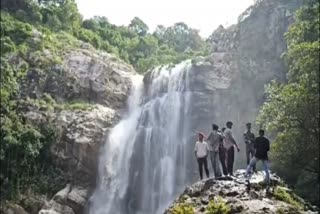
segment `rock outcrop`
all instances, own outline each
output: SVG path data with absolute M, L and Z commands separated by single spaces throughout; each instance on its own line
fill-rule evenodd
M 126 103 L 132 84 L 131 76 L 135 74 L 133 68 L 112 55 L 97 50 L 83 43 L 80 48 L 70 48 L 63 52 L 61 64 L 56 64 L 50 67 L 50 75 L 42 76 L 43 71 L 36 66 L 28 71 L 27 83 L 23 91 L 23 96 L 28 97 L 21 107 L 25 113 L 25 119 L 34 124 L 40 126 L 49 122 L 54 126 L 56 138 L 55 142 L 50 149 L 55 164 L 62 172 L 66 187 L 54 195 L 52 199 L 41 199 L 44 204 L 29 214 L 37 213 L 42 206 L 41 213 L 82 213 L 86 203 L 95 185 L 99 154 L 100 149 L 104 142 L 109 131 L 120 118 L 120 112 L 126 107 Z M 32 99 L 42 99 L 46 94 L 52 97 L 54 103 L 48 108 L 41 107 L 32 101 Z M 49 59 L 52 55 L 49 50 L 44 50 L 40 57 Z M 16 61 L 18 66 L 23 64 L 23 60 L 13 56 L 12 60 Z M 37 56 L 30 53 L 30 57 L 37 62 Z M 20 209 L 12 205 L 10 209 Z M 78 104 L 78 107 L 67 107 Z
M 213 213 L 230 214 L 241 213 L 245 214 L 260 213 L 298 213 L 317 213 L 316 208 L 311 206 L 293 193 L 290 189 L 288 189 L 280 178 L 274 174 L 271 174 L 271 184 L 268 192 L 266 191 L 264 179 L 264 173 L 260 171 L 253 175 L 249 187 L 244 176 L 245 170 L 238 170 L 233 177 L 210 178 L 196 183 L 187 187 L 184 191 L 165 212 L 166 214 L 179 213 L 177 210 L 185 208 L 185 210 L 189 209 L 189 212 L 184 212 L 197 214 L 204 213 Z
M 70 49 L 63 57 L 63 61 L 61 66 L 56 66 L 55 69 L 64 74 L 60 76 L 52 76 L 46 80 L 43 91 L 52 95 L 58 100 L 66 101 L 81 100 L 91 103 L 98 103 L 113 108 L 123 108 L 125 104 L 125 101 L 131 87 L 131 82 L 130 75 L 135 72 L 132 67 L 122 62 L 114 56 L 107 53 L 93 50 L 81 49 Z

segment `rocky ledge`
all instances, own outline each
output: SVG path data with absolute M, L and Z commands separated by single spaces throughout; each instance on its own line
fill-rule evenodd
M 278 214 L 287 213 L 318 213 L 315 207 L 313 207 L 302 199 L 295 195 L 293 191 L 289 189 L 277 175 L 271 173 L 271 184 L 268 192 L 266 190 L 266 186 L 264 180 L 264 172 L 258 172 L 253 175 L 249 187 L 244 176 L 245 170 L 238 170 L 233 177 L 210 178 L 206 180 L 199 181 L 192 185 L 187 187 L 184 191 L 165 212 L 165 214 L 196 214 L 200 213 L 213 214 L 224 214 L 243 213 L 247 214 L 272 213 Z

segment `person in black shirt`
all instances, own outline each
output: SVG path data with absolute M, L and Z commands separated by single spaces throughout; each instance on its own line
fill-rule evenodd
M 259 130 L 259 137 L 256 138 L 254 144 L 255 151 L 255 155 L 251 160 L 246 170 L 245 177 L 249 177 L 249 181 L 252 173 L 251 172 L 252 167 L 256 164 L 257 161 L 261 160 L 263 164 L 266 175 L 266 181 L 268 185 L 270 181 L 269 167 L 268 164 L 268 152 L 270 148 L 270 144 L 269 140 L 265 137 L 264 136 L 264 130 Z

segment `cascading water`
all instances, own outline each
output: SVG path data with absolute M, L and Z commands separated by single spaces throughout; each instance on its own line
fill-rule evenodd
M 172 201 L 191 181 L 189 162 L 192 154 L 187 138 L 190 134 L 189 120 L 190 114 L 189 108 L 190 100 L 189 81 L 188 77 L 191 61 L 186 61 L 172 68 L 165 67 L 152 71 L 149 75 L 149 83 L 143 84 L 141 76 L 136 77 L 133 82 L 133 89 L 128 101 L 128 112 L 123 118 L 112 130 L 104 148 L 99 167 L 99 182 L 96 190 L 91 199 L 90 214 L 155 214 L 162 213 Z

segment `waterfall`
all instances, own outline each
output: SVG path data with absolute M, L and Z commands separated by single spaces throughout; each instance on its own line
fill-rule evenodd
M 90 214 L 155 214 L 162 213 L 175 198 L 192 180 L 190 165 L 190 158 L 193 162 L 192 145 L 187 137 L 193 134 L 190 125 L 190 101 L 191 93 L 189 89 L 189 71 L 191 67 L 191 61 L 185 61 L 173 67 L 166 66 L 153 70 L 149 75 L 147 80 L 143 81 L 141 76 L 137 75 L 133 80 L 133 87 L 128 100 L 128 109 L 122 120 L 112 129 L 110 133 L 99 161 L 99 179 L 97 187 L 90 201 Z

